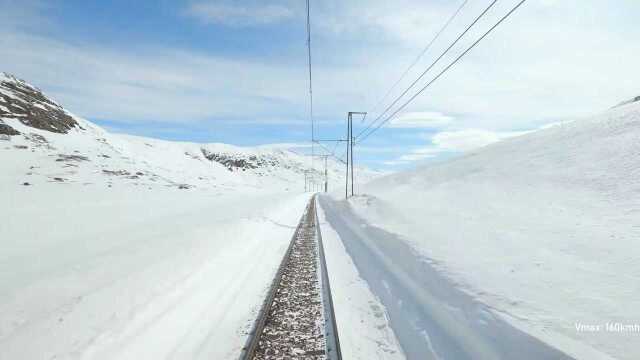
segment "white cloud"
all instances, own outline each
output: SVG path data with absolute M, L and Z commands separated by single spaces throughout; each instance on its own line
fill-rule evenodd
M 389 123 L 388 127 L 397 128 L 441 128 L 451 123 L 454 119 L 454 118 L 439 112 L 430 112 L 425 111 L 421 112 L 408 112 L 392 119 Z
M 0 12 L 0 35 L 0 71 L 12 72 L 41 87 L 71 110 L 88 117 L 143 122 L 151 120 L 179 124 L 204 119 L 250 120 L 263 123 L 306 122 L 308 99 L 303 17 L 291 17 L 305 9 L 302 1 L 280 0 L 278 5 L 262 5 L 255 0 L 241 5 L 210 5 L 190 14 L 195 18 L 230 26 L 254 26 L 294 21 L 303 41 L 278 44 L 277 38 L 267 51 L 256 49 L 234 52 L 227 58 L 188 42 L 183 49 L 162 48 L 150 43 L 132 44 L 115 47 L 61 38 L 67 29 L 64 23 L 53 24 L 58 31 L 47 31 L 49 23 L 56 20 L 36 5 L 31 7 L 36 16 L 25 16 L 22 7 L 27 1 L 9 1 L 11 16 Z M 407 114 L 393 122 L 395 127 L 424 126 L 440 129 L 438 151 L 461 151 L 502 138 L 503 130 L 535 128 L 543 122 L 573 118 L 606 109 L 639 93 L 640 74 L 635 67 L 640 61 L 640 28 L 637 23 L 640 2 L 600 0 L 529 1 L 466 57 L 406 108 Z M 370 111 L 460 2 L 405 0 L 327 0 L 312 3 L 315 114 L 322 134 L 327 134 L 327 122 L 342 123 L 347 110 Z M 448 31 L 396 89 L 389 101 L 411 82 L 486 3 L 471 1 Z M 394 142 L 404 147 L 393 154 L 414 153 L 392 128 L 373 134 L 380 144 Z M 478 30 L 484 29 L 515 0 L 499 1 Z M 455 131 L 448 128 L 453 123 L 434 115 L 433 108 L 446 115 L 455 114 Z M 464 129 L 494 129 L 488 133 L 463 134 Z M 461 45 L 468 45 L 477 32 L 473 30 Z M 53 7 L 55 2 L 33 1 Z M 222 1 L 216 4 L 237 4 L 241 2 Z M 453 58 L 445 56 L 441 66 Z M 195 4 L 215 4 L 197 0 Z M 451 55 L 459 54 L 460 45 Z
M 405 162 L 411 162 L 435 157 L 437 155 L 432 153 L 426 153 L 414 152 L 412 153 L 403 155 L 398 158 L 398 161 Z
M 640 34 L 634 15 L 640 11 L 640 2 L 600 0 L 580 1 L 576 0 L 558 1 L 547 0 L 526 3 L 494 32 L 409 106 L 407 110 L 417 112 L 435 108 L 445 113 L 466 113 L 471 120 L 457 125 L 464 127 L 510 128 L 527 126 L 552 119 L 587 115 L 607 108 L 637 93 L 640 74 L 633 66 L 640 61 L 640 42 L 634 41 Z M 459 3 L 399 0 L 395 2 L 367 0 L 330 1 L 319 20 L 330 33 L 368 40 L 362 61 L 371 72 L 366 78 L 377 91 L 371 102 L 384 93 L 425 45 Z M 470 2 L 447 31 L 398 87 L 396 94 L 410 84 L 479 12 L 486 2 Z M 423 80 L 428 80 L 518 1 L 512 0 L 499 1 L 491 11 Z M 385 55 L 372 60 L 366 56 L 373 53 Z
M 385 165 L 400 165 L 436 157 L 440 154 L 445 153 L 464 152 L 468 151 L 492 144 L 504 139 L 525 134 L 530 131 L 510 132 L 502 132 L 480 129 L 461 129 L 463 130 L 443 131 L 436 134 L 425 136 L 431 141 L 432 145 L 414 149 L 409 152 L 389 161 L 384 162 Z M 541 129 L 549 127 L 544 125 Z
M 413 149 L 408 153 L 402 155 L 394 159 L 382 162 L 383 164 L 391 166 L 401 165 L 413 162 L 437 157 L 438 153 L 439 154 L 445 151 L 443 149 L 432 146 L 427 146 Z
M 259 26 L 278 23 L 292 17 L 293 13 L 289 8 L 278 5 L 257 5 L 253 6 L 233 4 L 233 5 L 220 4 L 212 2 L 199 2 L 191 4 L 186 10 L 185 14 L 207 24 L 215 24 L 236 27 Z
M 449 151 L 464 152 L 488 145 L 499 141 L 503 139 L 524 134 L 525 132 L 498 132 L 480 129 L 463 129 L 465 130 L 448 131 L 440 132 L 431 137 L 431 141 L 436 147 L 444 151 Z
M 42 37 L 15 33 L 6 33 L 0 39 L 0 70 L 15 74 L 39 87 L 70 110 L 84 117 L 134 122 L 157 121 L 176 123 L 186 123 L 211 118 L 229 120 L 258 121 L 262 123 L 285 123 L 304 118 L 307 110 L 302 106 L 292 108 L 292 105 L 304 100 L 305 78 L 297 75 L 297 70 L 284 65 L 228 59 L 172 49 L 156 48 L 141 50 L 137 54 L 120 52 L 108 48 L 89 46 L 79 46 Z M 280 115 L 283 107 L 289 111 Z

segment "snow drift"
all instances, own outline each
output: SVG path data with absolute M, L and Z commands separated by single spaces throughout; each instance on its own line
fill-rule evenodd
M 605 324 L 634 325 L 640 320 L 640 290 L 637 280 L 640 275 L 640 200 L 640 103 L 634 102 L 610 110 L 600 115 L 554 126 L 479 149 L 451 161 L 377 179 L 362 188 L 363 196 L 353 199 L 352 208 L 370 223 L 398 235 L 427 257 L 448 278 L 516 326 L 578 358 L 608 358 L 634 359 L 640 348 L 640 335 L 632 331 L 611 331 Z M 597 325 L 599 330 L 587 331 L 584 325 Z

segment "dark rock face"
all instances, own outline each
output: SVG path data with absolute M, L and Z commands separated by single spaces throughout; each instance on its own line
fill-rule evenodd
M 80 155 L 76 155 L 58 154 L 58 158 L 54 161 L 61 162 L 70 162 L 77 161 L 75 162 L 85 161 L 89 161 L 89 158 L 85 156 Z
M 18 135 L 21 133 L 19 132 L 10 126 L 6 124 L 4 124 L 0 119 L 0 134 L 9 135 L 9 136 Z M 0 108 L 0 113 L 1 115 L 2 111 Z
M 254 169 L 258 167 L 258 165 L 254 163 L 249 161 L 249 159 L 244 159 L 230 156 L 226 154 L 209 152 L 205 149 L 201 149 L 203 154 L 208 160 L 217 162 L 223 165 L 232 172 L 235 169 Z
M 225 166 L 229 171 L 239 170 L 246 171 L 244 170 L 252 169 L 265 168 L 269 166 L 273 167 L 278 165 L 278 162 L 274 159 L 267 156 L 261 156 L 249 155 L 245 156 L 238 154 L 215 153 L 203 148 L 201 151 L 206 159 L 217 162 Z
M 131 174 L 129 171 L 125 170 L 102 170 L 103 173 L 107 175 L 120 176 L 130 176 Z
M 2 74 L 0 78 L 0 117 L 17 119 L 25 125 L 43 130 L 59 133 L 66 133 L 72 128 L 79 126 L 77 122 L 59 105 L 49 99 L 38 89 L 10 75 Z
M 614 106 L 614 108 L 629 104 L 631 103 L 638 102 L 640 101 L 640 96 L 636 96 L 636 97 L 630 99 L 622 102 Z

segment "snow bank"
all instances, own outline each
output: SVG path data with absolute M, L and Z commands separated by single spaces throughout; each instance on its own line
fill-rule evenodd
M 636 284 L 640 274 L 640 247 L 637 243 L 640 235 L 640 104 L 632 103 L 591 118 L 567 123 L 501 142 L 465 155 L 452 161 L 378 179 L 363 188 L 367 195 L 352 200 L 352 207 L 370 223 L 397 234 L 433 261 L 434 265 L 466 291 L 489 306 L 513 324 L 579 358 L 606 357 L 605 353 L 621 359 L 633 359 L 640 348 L 640 333 L 605 331 L 606 323 L 634 324 L 640 321 L 640 287 Z M 580 324 L 600 325 L 600 331 L 585 331 L 578 329 Z
M 378 298 L 372 293 L 367 283 L 361 276 L 352 259 L 345 249 L 344 241 L 336 231 L 327 221 L 324 209 L 319 204 L 317 208 L 326 259 L 329 278 L 340 340 L 341 354 L 344 359 L 360 359 L 364 360 L 383 359 L 402 359 L 406 358 L 395 335 L 389 325 L 388 314 Z

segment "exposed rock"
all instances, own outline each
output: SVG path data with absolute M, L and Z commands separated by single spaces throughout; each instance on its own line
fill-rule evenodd
M 14 145 L 14 148 L 19 149 L 28 149 L 28 146 L 24 145 Z
M 640 101 L 640 96 L 637 96 L 622 102 L 614 106 L 615 107 L 613 108 L 618 107 L 632 103 Z
M 131 173 L 125 170 L 102 170 L 103 173 L 108 175 L 121 176 L 127 176 L 131 175 Z
M 18 135 L 21 133 L 12 127 L 6 124 L 0 120 L 0 134 L 4 135 L 13 136 Z M 2 115 L 2 111 L 0 107 L 0 115 Z
M 244 171 L 248 169 L 257 169 L 261 167 L 265 167 L 272 164 L 272 161 L 263 157 L 258 157 L 254 155 L 245 156 L 241 154 L 235 154 L 215 153 L 203 148 L 201 150 L 206 159 L 217 162 L 225 166 L 228 170 L 233 171 L 237 169 Z
M 27 134 L 29 135 L 25 135 L 25 137 L 33 142 L 41 144 L 46 144 L 48 143 L 47 139 L 43 136 L 38 134 L 32 133 Z
M 189 152 L 185 152 L 184 154 L 189 157 L 195 160 L 201 160 L 201 159 L 198 155 L 192 154 Z
M 0 77 L 0 89 L 3 90 L 0 94 L 0 117 L 11 118 L 17 119 L 25 125 L 44 130 L 59 133 L 66 133 L 72 128 L 79 126 L 75 119 L 66 112 L 62 107 L 46 97 L 40 90 L 13 76 L 9 75 L 3 73 Z
M 89 158 L 85 156 L 77 155 L 58 154 L 58 159 L 56 159 L 57 162 L 70 161 L 89 161 Z
M 36 147 L 41 147 L 46 148 L 50 150 L 55 150 L 55 148 L 50 145 L 48 141 L 44 136 L 34 133 L 31 133 L 27 134 L 23 134 L 24 138 L 29 141 Z

